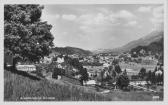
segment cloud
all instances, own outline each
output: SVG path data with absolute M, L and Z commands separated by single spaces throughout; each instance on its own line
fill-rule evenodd
M 109 14 L 110 12 L 111 11 L 106 8 L 97 8 L 98 10 L 99 11 L 105 14 Z
M 101 13 L 96 13 L 98 14 L 86 14 L 82 15 L 78 18 L 78 22 L 79 22 L 85 25 L 97 25 L 108 24 L 107 20 L 108 22 L 108 16 L 105 15 Z
M 77 18 L 76 15 L 70 14 L 69 15 L 65 14 L 61 16 L 63 17 L 62 18 L 66 20 L 72 21 L 76 19 Z
M 130 21 L 125 25 L 128 26 L 133 26 L 137 25 L 137 21 L 133 20 L 135 21 Z
M 125 19 L 132 19 L 136 17 L 134 14 L 126 10 L 122 10 L 117 13 L 113 15 L 116 16 L 114 17 Z
M 50 15 L 52 14 L 48 15 L 50 14 L 45 15 L 43 13 L 41 19 L 44 21 L 50 21 L 48 22 L 59 19 L 60 17 L 60 15 L 58 14 Z
M 109 24 L 113 25 L 117 25 L 117 24 L 122 22 L 120 21 L 126 21 L 131 20 L 136 18 L 136 16 L 132 13 L 126 10 L 122 10 L 114 13 L 111 12 L 110 14 L 107 14 L 100 12 L 96 14 L 85 14 L 80 16 L 78 20 L 82 23 L 88 25 L 104 25 L 102 24 L 106 25 L 104 24 L 109 25 Z
M 152 12 L 153 16 L 151 19 L 151 21 L 154 25 L 154 28 L 158 30 L 159 29 L 160 30 L 161 29 L 162 31 L 163 27 L 163 22 L 164 22 L 163 18 L 164 20 L 164 15 L 163 6 L 157 6 L 159 7 L 155 7 Z
M 60 18 L 60 16 L 61 15 L 57 14 L 54 16 L 56 19 Z
M 142 6 L 138 8 L 138 11 L 141 12 L 151 12 L 152 9 L 151 6 Z
M 95 16 L 94 21 L 96 24 L 100 24 L 105 23 L 106 20 L 107 22 L 107 16 L 103 15 L 102 13 L 98 13 L 96 17 Z
M 157 18 L 162 18 L 163 16 L 163 6 L 160 6 L 153 9 L 153 16 Z
M 94 33 L 100 33 L 114 29 L 114 27 L 118 27 L 121 26 L 121 27 L 125 25 L 126 26 L 135 26 L 137 23 L 137 21 L 135 21 L 136 17 L 133 13 L 126 10 L 119 10 L 121 11 L 113 12 L 109 12 L 109 14 L 103 13 L 105 12 L 100 12 L 92 14 L 83 14 L 78 17 L 77 22 L 80 24 L 79 29 L 85 33 L 89 34 Z

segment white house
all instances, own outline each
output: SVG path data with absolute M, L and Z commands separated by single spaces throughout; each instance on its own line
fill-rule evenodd
M 85 83 L 83 84 L 86 85 L 96 85 L 96 81 L 94 80 L 90 80 Z
M 52 57 L 44 57 L 43 62 L 43 63 L 47 63 L 48 64 L 52 62 Z
M 146 81 L 142 81 L 139 80 L 135 81 L 131 81 L 130 84 L 133 85 L 146 85 L 148 83 Z
M 155 72 L 155 75 L 158 76 L 158 75 L 162 75 L 162 72 L 163 71 L 159 70 Z
M 110 65 L 108 63 L 104 63 L 103 65 L 104 69 L 106 66 L 108 68 Z
M 22 71 L 23 71 L 27 72 L 36 71 L 36 66 L 34 65 L 16 65 L 17 70 Z
M 60 63 L 59 65 L 58 63 L 57 68 L 63 69 L 62 65 Z
M 57 63 L 59 63 L 59 64 L 64 62 L 64 58 L 62 57 L 63 58 L 58 57 L 57 59 Z

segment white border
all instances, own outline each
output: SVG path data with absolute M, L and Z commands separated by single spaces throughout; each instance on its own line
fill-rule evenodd
M 166 0 L 0 0 L 4 3 L 9 4 L 40 4 L 38 3 L 43 4 L 139 4 L 150 3 L 155 4 L 162 3 Z
M 167 78 L 168 72 L 168 64 L 167 66 L 168 60 L 168 38 L 168 24 L 167 26 L 168 20 L 168 4 L 167 0 L 1 0 L 0 3 L 0 29 L 1 33 L 0 40 L 0 47 L 1 45 L 0 55 L 2 58 L 2 60 L 0 60 L 1 65 L 0 66 L 1 69 L 0 74 L 0 104 L 11 104 L 15 105 L 20 104 L 35 104 L 33 103 L 45 105 L 46 104 L 82 104 L 80 105 L 89 104 L 124 104 L 122 105 L 129 104 L 133 104 L 131 105 L 138 104 L 150 104 L 154 105 L 159 104 L 168 104 L 168 83 L 167 85 L 168 76 Z M 157 102 L 153 101 L 148 102 L 142 101 L 137 101 L 139 102 L 133 101 L 113 101 L 99 102 L 93 101 L 93 103 L 91 102 L 77 102 L 73 101 L 69 102 L 66 101 L 66 102 L 51 101 L 47 102 L 42 101 L 38 102 L 4 102 L 4 91 L 3 70 L 3 37 L 4 33 L 3 29 L 4 24 L 3 17 L 3 5 L 6 4 L 157 4 L 159 3 L 163 3 L 164 5 L 164 44 L 164 83 L 164 101 Z

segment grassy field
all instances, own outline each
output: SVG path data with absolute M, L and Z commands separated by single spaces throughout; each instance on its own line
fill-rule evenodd
M 154 100 L 153 97 L 155 96 L 159 96 L 159 99 L 157 100 L 162 101 L 163 99 L 163 93 L 159 92 L 161 93 L 144 92 L 143 91 L 139 92 L 135 92 L 133 91 L 129 92 L 125 92 L 120 91 L 116 92 L 112 92 L 107 94 L 108 97 L 113 97 L 113 100 L 122 101 L 150 101 Z
M 37 101 L 43 100 L 60 101 L 64 100 L 65 101 L 93 101 L 98 100 L 96 101 L 110 100 L 110 98 L 108 98 L 103 95 L 97 94 L 93 92 L 91 92 L 87 90 L 83 87 L 67 84 L 62 84 L 58 82 L 58 84 L 55 84 L 45 79 L 43 80 L 41 80 L 37 78 L 29 76 L 29 75 L 23 76 L 22 73 L 16 74 L 18 73 L 13 73 L 10 71 L 6 71 L 5 69 L 4 74 L 4 100 L 7 101 L 22 101 L 26 100 Z M 30 99 L 31 98 L 33 99 Z
M 93 90 L 91 88 L 77 85 L 73 85 L 72 83 L 68 83 L 66 79 L 66 81 L 60 80 L 56 80 L 53 84 L 53 82 L 46 80 L 48 79 L 43 79 L 37 78 L 21 72 L 13 72 L 5 70 L 4 71 L 4 100 L 7 101 L 54 101 L 120 101 L 118 100 L 125 101 L 134 101 L 139 100 L 148 101 L 152 100 L 153 93 L 141 92 L 142 93 L 136 92 L 121 92 L 123 91 L 118 92 L 114 91 L 107 94 L 103 94 L 96 92 Z

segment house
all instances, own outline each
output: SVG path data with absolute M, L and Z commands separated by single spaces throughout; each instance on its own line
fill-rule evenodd
M 96 81 L 94 80 L 90 80 L 88 81 L 87 81 L 83 84 L 86 85 L 96 85 Z
M 75 68 L 71 69 L 75 72 L 77 72 L 79 70 Z
M 57 68 L 63 69 L 63 67 L 60 63 L 59 65 L 58 63 Z
M 140 52 L 141 54 L 145 54 L 145 50 L 141 49 Z
M 159 68 L 159 70 L 155 72 L 155 74 L 156 76 L 161 75 L 163 74 L 161 70 Z
M 107 68 L 111 65 L 108 63 L 104 63 L 103 66 L 105 68 Z
M 130 81 L 130 85 L 146 85 L 148 83 L 144 80 L 137 80 L 133 81 Z
M 34 65 L 22 65 L 18 64 L 20 65 L 16 65 L 17 70 L 21 71 L 30 72 L 32 71 L 36 71 L 36 66 Z
M 64 62 L 64 57 L 58 57 L 56 62 L 60 64 Z
M 80 79 L 81 75 L 75 75 L 74 78 L 79 79 Z
M 49 57 L 45 56 L 42 61 L 43 63 L 50 64 L 52 61 L 52 57 Z

